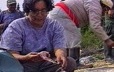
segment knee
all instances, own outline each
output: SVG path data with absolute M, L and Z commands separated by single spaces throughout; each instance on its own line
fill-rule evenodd
M 66 71 L 69 72 L 74 72 L 74 71 L 76 68 L 76 63 L 74 59 L 70 57 L 67 57 L 67 66 Z

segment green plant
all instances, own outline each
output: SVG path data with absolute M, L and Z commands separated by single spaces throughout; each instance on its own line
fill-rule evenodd
M 102 45 L 102 41 L 92 32 L 88 26 L 85 27 L 81 29 L 82 37 L 82 43 L 81 44 L 82 48 L 101 48 Z

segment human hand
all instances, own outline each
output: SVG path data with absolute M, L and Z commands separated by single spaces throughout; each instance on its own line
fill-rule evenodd
M 112 39 L 108 39 L 106 40 L 105 41 L 105 42 L 109 48 L 110 48 L 114 47 L 114 41 L 110 40 Z
M 65 69 L 67 65 L 67 60 L 65 56 L 61 55 L 59 56 L 57 56 L 57 63 L 61 65 L 63 69 Z
M 43 51 L 38 53 L 36 52 L 31 52 L 26 55 L 28 61 L 37 62 L 50 59 L 50 57 L 49 59 L 50 55 L 49 52 L 45 51 Z
M 31 52 L 26 55 L 26 59 L 27 61 L 36 62 L 41 60 L 41 59 L 37 52 Z
M 114 10 L 110 9 L 108 12 L 108 16 L 111 18 L 114 18 Z
M 43 60 L 45 60 L 49 59 L 50 55 L 49 52 L 45 51 L 42 51 L 38 53 Z
M 59 63 L 64 70 L 67 66 L 67 59 L 66 54 L 64 49 L 57 49 L 56 48 L 55 53 L 56 58 L 58 65 Z

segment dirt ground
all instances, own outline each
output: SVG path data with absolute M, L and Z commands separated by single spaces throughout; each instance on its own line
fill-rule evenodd
M 104 56 L 102 52 L 101 54 L 95 54 L 91 56 L 95 57 L 96 59 L 95 62 L 91 63 L 93 65 L 93 68 L 78 69 L 78 70 L 76 70 L 74 72 L 114 72 L 114 63 L 109 63 L 109 62 L 107 62 L 104 60 Z M 92 71 L 93 69 L 98 71 Z M 98 69 L 101 68 L 101 70 Z M 111 68 L 111 69 L 108 69 L 108 68 Z M 112 71 L 109 71 L 109 70 L 112 70 Z M 88 71 L 91 70 L 91 71 Z M 88 69 L 90 69 L 88 70 Z M 103 71 L 103 70 L 105 70 Z M 112 69 L 113 69 L 113 70 Z
M 110 63 L 106 62 L 103 60 L 99 60 L 93 63 L 93 68 L 88 68 L 75 70 L 74 72 L 114 72 L 114 63 Z
M 97 62 L 93 63 L 93 67 L 95 68 L 100 67 L 114 67 L 114 63 L 105 62 L 104 60 L 98 60 L 100 61 L 95 61 Z

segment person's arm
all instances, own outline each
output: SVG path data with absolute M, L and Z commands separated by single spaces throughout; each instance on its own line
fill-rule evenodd
M 22 62 L 28 62 L 26 61 L 31 62 L 37 62 L 43 60 L 40 55 L 41 55 L 41 53 L 33 52 L 31 52 L 25 55 L 21 55 L 19 52 L 15 51 L 10 51 L 11 54 L 18 60 Z
M 104 41 L 108 39 L 109 39 L 109 37 L 103 29 L 102 25 L 101 27 L 102 23 L 101 25 L 102 13 L 102 8 L 99 1 L 93 0 L 92 1 L 88 3 L 90 4 L 88 7 L 89 23 L 91 24 L 89 24 L 91 29 L 100 39 Z
M 62 56 L 67 57 L 66 50 L 65 49 L 57 48 L 53 51 L 55 52 L 55 56 Z
M 31 52 L 27 54 L 23 55 L 19 53 L 22 51 L 23 45 L 23 40 L 24 40 L 23 36 L 23 32 L 21 26 L 18 24 L 23 24 L 21 20 L 17 20 L 16 22 L 16 20 L 12 22 L 5 31 L 2 36 L 0 44 L 1 48 L 5 49 L 11 52 L 12 55 L 17 59 L 23 62 L 24 61 L 28 61 L 35 62 L 43 60 L 45 60 L 41 57 L 44 56 L 42 57 L 48 56 L 49 53 L 47 52 L 38 52 L 40 53 L 35 52 Z
M 4 30 L 3 29 L 4 25 L 3 22 L 4 24 L 3 19 L 4 15 L 3 17 L 4 13 L 2 11 L 0 14 L 0 31 Z
M 64 34 L 64 28 L 57 22 L 55 22 L 54 27 L 53 29 L 52 29 L 54 33 L 53 36 L 53 42 L 52 40 L 53 44 L 53 45 L 55 53 L 56 58 L 58 63 L 61 64 L 62 67 L 65 68 L 67 64 L 67 58 L 66 49 L 65 51 L 66 46 Z
M 22 61 L 27 61 L 31 58 L 29 56 L 25 55 L 20 55 L 20 53 L 16 51 L 10 51 L 10 52 L 17 60 Z
M 19 52 L 15 51 L 10 51 L 11 54 L 18 60 L 22 62 L 28 62 L 26 61 L 31 62 L 37 62 L 45 60 L 48 61 L 50 59 L 50 55 L 49 52 L 45 51 L 37 52 L 39 53 L 35 52 L 31 52 L 25 55 L 21 55 Z
M 114 46 L 114 43 L 109 37 L 106 33 L 102 26 L 101 27 L 102 23 L 101 25 L 102 12 L 102 8 L 99 1 L 97 0 L 92 0 L 88 2 L 87 2 L 86 6 L 86 10 L 88 14 L 89 19 L 89 23 L 91 24 L 89 24 L 92 31 L 102 40 L 110 47 Z
M 0 23 L 0 31 L 2 31 L 4 26 L 3 22 L 1 25 Z
M 114 19 L 114 9 L 110 9 L 108 12 L 108 15 L 109 17 Z
M 23 60 L 28 59 L 27 56 L 20 55 L 18 51 L 21 51 L 22 45 L 21 47 L 22 43 L 22 34 L 21 30 L 20 30 L 18 25 L 16 21 L 14 22 L 11 23 L 11 24 L 6 30 L 3 34 L 1 38 L 1 40 L 0 44 L 1 48 L 7 49 L 12 51 L 14 51 L 10 53 L 14 54 L 14 57 L 19 60 Z
M 55 50 L 55 54 L 58 64 L 62 64 L 60 65 L 64 68 L 66 68 L 67 64 L 67 55 L 65 49 L 61 49 L 57 48 Z

